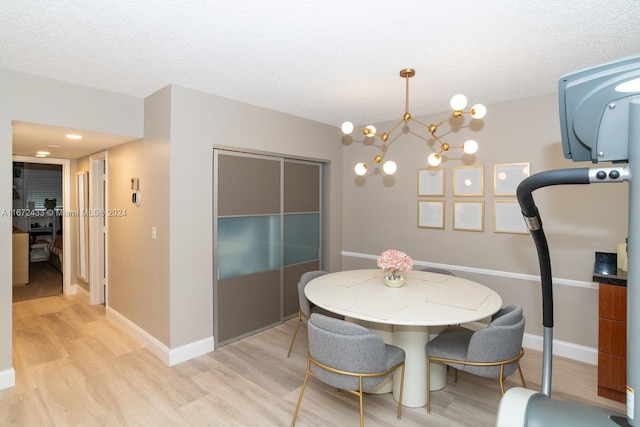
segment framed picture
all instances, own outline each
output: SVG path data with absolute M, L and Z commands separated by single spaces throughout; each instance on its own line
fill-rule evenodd
M 509 164 L 498 164 L 494 165 L 494 196 L 515 196 L 517 188 L 520 182 L 530 175 L 530 167 L 529 163 L 513 163 Z
M 484 231 L 484 201 L 453 201 L 453 226 L 454 230 L 477 231 Z
M 524 219 L 522 215 L 520 206 L 517 201 L 494 201 L 494 232 L 508 233 L 525 234 L 529 232 Z
M 444 169 L 437 168 L 431 168 L 429 169 L 422 169 L 418 170 L 418 196 L 444 196 Z
M 453 168 L 453 192 L 454 196 L 484 196 L 484 166 L 458 166 Z
M 444 229 L 444 219 L 445 201 L 418 201 L 418 227 L 423 228 L 427 228 Z

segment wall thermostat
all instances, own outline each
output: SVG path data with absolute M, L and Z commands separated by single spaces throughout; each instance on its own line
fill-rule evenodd
M 137 206 L 139 206 L 140 202 L 140 195 L 139 191 L 134 191 L 132 194 L 131 199 L 132 203 L 133 203 Z

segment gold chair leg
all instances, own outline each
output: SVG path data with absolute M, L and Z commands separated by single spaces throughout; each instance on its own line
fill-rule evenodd
M 401 419 L 402 399 L 403 395 L 404 381 L 405 365 L 404 362 L 401 368 L 401 380 L 399 397 L 398 406 L 398 414 L 397 419 Z
M 430 413 L 430 367 L 431 361 L 428 357 L 427 360 L 427 412 Z
M 363 378 L 361 375 L 359 378 L 359 391 L 360 421 L 360 427 L 364 427 L 364 422 L 363 393 L 364 395 L 363 388 Z
M 526 385 L 522 370 L 521 371 L 521 367 L 518 362 L 518 369 L 522 384 L 523 388 L 526 388 Z
M 291 427 L 295 427 L 295 423 L 299 410 L 305 389 L 309 375 L 310 371 L 310 360 L 308 360 L 307 369 L 307 371 L 304 378 L 299 397 L 291 423 Z
M 505 392 L 504 389 L 504 374 L 503 376 L 504 369 L 504 365 L 502 364 L 501 363 L 500 368 L 499 380 L 500 384 L 501 393 L 503 396 Z
M 303 312 L 299 311 L 298 316 L 296 327 L 294 331 L 287 356 L 288 357 L 290 357 L 297 333 L 300 325 L 302 321 L 302 313 Z

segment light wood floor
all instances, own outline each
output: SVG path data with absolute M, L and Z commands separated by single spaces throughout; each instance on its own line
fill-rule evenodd
M 306 367 L 306 325 L 302 326 L 291 357 L 285 357 L 295 323 L 293 319 L 277 327 L 221 348 L 213 352 L 173 367 L 168 367 L 135 341 L 105 319 L 103 306 L 90 306 L 74 296 L 58 296 L 15 303 L 13 309 L 15 387 L 0 392 L 0 425 L 9 426 L 289 426 Z M 424 408 L 403 408 L 402 421 L 395 418 L 395 402 L 390 394 L 365 396 L 365 425 L 370 426 L 494 426 L 500 395 L 498 382 L 460 373 L 458 383 L 454 383 L 451 372 L 446 389 L 432 393 L 432 411 L 429 415 Z M 357 426 L 359 421 L 356 398 L 310 379 L 297 421 L 296 426 Z M 557 358 L 554 362 L 553 396 L 559 399 L 589 402 L 625 412 L 624 404 L 596 397 L 596 367 Z M 530 389 L 539 390 L 541 360 L 539 352 L 528 351 L 521 363 Z M 507 387 L 518 385 L 517 374 L 507 379 Z

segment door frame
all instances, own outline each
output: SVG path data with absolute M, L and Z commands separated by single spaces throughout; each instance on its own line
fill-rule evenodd
M 63 294 L 67 295 L 76 293 L 76 289 L 72 289 L 71 277 L 76 275 L 71 272 L 71 260 L 72 256 L 71 245 L 71 223 L 70 216 L 64 213 L 71 212 L 71 182 L 70 159 L 50 158 L 42 158 L 30 156 L 16 155 L 12 155 L 12 162 L 19 162 L 45 164 L 54 164 L 62 166 L 62 186 L 63 198 L 62 203 L 63 255 Z M 78 251 L 74 244 L 74 253 Z
M 108 151 L 90 155 L 89 186 L 89 212 L 97 213 L 89 216 L 89 282 L 90 304 L 107 304 L 108 271 L 107 267 L 108 241 L 108 223 L 106 214 L 108 210 Z

